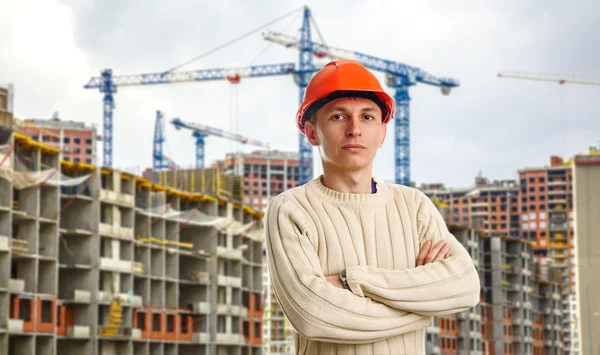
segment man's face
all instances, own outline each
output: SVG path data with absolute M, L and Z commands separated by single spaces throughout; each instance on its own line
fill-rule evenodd
M 329 102 L 317 111 L 315 122 L 306 122 L 305 127 L 306 135 L 312 146 L 319 146 L 323 163 L 339 171 L 354 171 L 370 167 L 378 149 L 382 147 L 386 134 L 386 125 L 382 123 L 382 112 L 378 105 L 372 101 L 364 98 L 341 98 Z

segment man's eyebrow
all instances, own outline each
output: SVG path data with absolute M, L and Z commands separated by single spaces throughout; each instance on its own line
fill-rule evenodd
M 373 106 L 368 106 L 370 107 L 366 107 L 362 108 L 361 112 L 377 112 L 377 107 Z
M 361 110 L 361 112 L 377 112 L 377 107 L 375 106 L 369 106 L 367 107 L 363 107 Z M 349 110 L 344 107 L 338 106 L 331 108 L 330 112 L 331 111 L 335 111 L 346 112 Z

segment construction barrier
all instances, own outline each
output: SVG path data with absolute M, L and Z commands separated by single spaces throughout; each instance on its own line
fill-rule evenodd
M 180 323 L 179 318 L 179 314 L 171 312 L 164 312 L 163 316 L 165 320 L 165 325 L 164 340 L 177 340 L 179 332 Z
M 193 320 L 192 315 L 181 309 L 167 309 L 151 307 L 141 309 L 134 309 L 133 314 L 133 329 L 140 330 L 142 340 L 143 339 L 182 341 L 191 341 L 193 332 Z
M 180 325 L 178 337 L 178 340 L 183 341 L 191 341 L 192 339 L 192 334 L 194 330 L 193 327 L 193 319 L 191 314 L 181 313 L 179 315 Z
M 222 174 L 218 168 L 203 168 L 201 169 L 190 169 L 150 171 L 144 173 L 144 177 L 148 178 L 152 183 L 175 189 L 176 190 L 226 199 L 233 201 L 242 202 L 244 195 L 243 177 L 226 174 Z
M 57 309 L 56 314 L 57 319 L 56 334 L 58 335 L 65 336 L 66 334 L 66 306 L 64 305 L 57 304 L 56 309 Z
M 19 320 L 23 321 L 23 327 L 22 331 L 27 332 L 33 332 L 35 323 L 34 304 L 34 299 L 23 297 L 15 296 L 12 300 L 12 304 L 10 318 L 15 320 Z
M 133 328 L 141 330 L 141 338 L 146 340 L 149 336 L 150 322 L 150 313 L 144 310 L 140 310 L 136 309 L 133 312 Z
M 61 304 L 57 304 L 56 309 L 56 318 L 57 322 L 56 329 L 56 334 L 64 336 L 68 334 L 68 328 L 74 326 L 73 311 L 71 307 Z
M 149 311 L 151 323 L 150 334 L 150 339 L 158 340 L 163 339 L 166 323 L 166 317 L 164 313 L 158 310 Z
M 56 319 L 56 299 L 52 298 L 51 299 L 39 297 L 37 299 L 37 332 L 51 333 L 55 333 Z

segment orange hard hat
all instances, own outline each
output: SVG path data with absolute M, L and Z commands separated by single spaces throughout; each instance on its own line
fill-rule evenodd
M 298 129 L 304 134 L 304 125 L 307 118 L 306 113 L 315 102 L 336 92 L 344 91 L 363 92 L 371 92 L 382 101 L 378 104 L 382 109 L 382 120 L 385 125 L 394 117 L 396 107 L 394 99 L 388 94 L 383 89 L 377 78 L 359 62 L 351 60 L 340 60 L 330 62 L 317 72 L 308 84 L 305 93 L 304 99 L 297 113 L 297 119 L 296 121 Z

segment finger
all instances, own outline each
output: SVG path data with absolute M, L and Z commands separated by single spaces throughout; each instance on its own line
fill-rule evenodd
M 442 248 L 446 245 L 446 242 L 442 240 L 443 241 L 440 241 L 430 250 L 428 254 L 425 258 L 425 264 L 433 262 L 439 253 Z
M 436 261 L 442 259 L 446 258 L 446 255 L 448 255 L 450 250 L 450 245 L 448 244 L 446 244 L 440 251 L 436 257 L 435 259 Z
M 424 264 L 424 262 L 425 258 L 429 251 L 431 246 L 431 241 L 426 241 L 421 248 L 419 254 L 417 258 L 417 266 L 420 266 Z
M 446 254 L 444 258 L 445 258 L 445 259 L 450 257 L 451 255 L 451 251 L 449 250 Z

